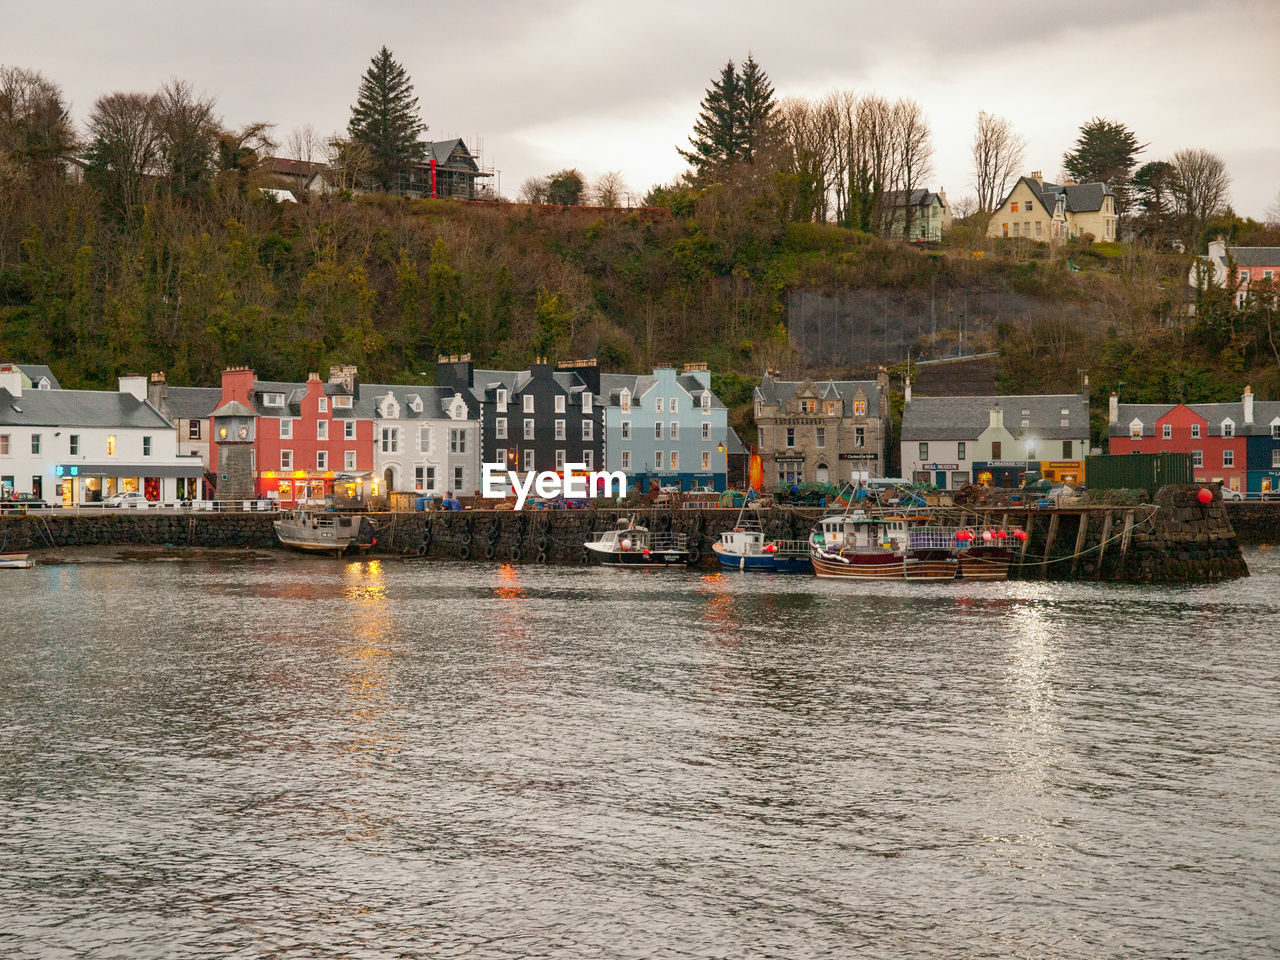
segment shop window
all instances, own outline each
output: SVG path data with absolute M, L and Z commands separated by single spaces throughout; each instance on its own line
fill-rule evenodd
M 107 456 L 114 456 L 116 453 L 116 447 L 117 439 L 116 435 L 108 435 L 106 439 L 107 446 L 106 447 Z

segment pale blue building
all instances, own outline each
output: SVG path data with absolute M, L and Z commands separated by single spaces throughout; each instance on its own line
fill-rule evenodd
M 710 374 L 705 364 L 686 364 L 680 373 L 673 367 L 659 367 L 650 375 L 601 374 L 601 399 L 605 406 L 605 468 L 625 472 L 629 483 L 646 491 L 654 478 L 662 486 L 687 490 L 694 486 L 706 486 L 722 492 L 727 487 L 728 433 L 727 409 L 710 388 Z

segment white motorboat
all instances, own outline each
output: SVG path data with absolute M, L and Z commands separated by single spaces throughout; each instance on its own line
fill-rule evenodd
M 350 549 L 363 553 L 368 551 L 376 544 L 373 523 L 368 517 L 327 512 L 299 510 L 288 513 L 274 521 L 274 527 L 281 544 L 305 552 L 328 553 L 338 556 Z

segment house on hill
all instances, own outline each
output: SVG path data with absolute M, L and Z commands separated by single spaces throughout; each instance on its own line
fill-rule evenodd
M 952 221 L 951 211 L 944 190 L 933 192 L 926 189 L 917 189 L 910 192 L 909 201 L 907 191 L 889 191 L 884 195 L 883 202 L 891 217 L 889 231 L 892 236 L 918 242 L 937 242 L 950 230 Z M 908 229 L 908 215 L 910 220 Z
M 1268 294 L 1275 294 L 1280 287 L 1280 247 L 1244 247 L 1230 246 L 1224 238 L 1210 242 L 1207 255 L 1198 257 L 1190 270 L 1189 282 L 1192 287 L 1204 289 L 1211 284 L 1234 291 L 1234 297 L 1237 307 L 1244 307 L 1251 293 L 1256 291 L 1260 283 L 1267 281 L 1271 286 Z M 1234 277 L 1228 277 L 1228 269 L 1234 270 Z
M 1079 184 L 1069 182 L 1061 185 L 1045 182 L 1039 170 L 1019 179 L 992 216 L 988 228 L 988 236 L 1022 238 L 1051 242 L 1089 235 L 1096 242 L 1117 240 L 1117 217 L 1114 192 L 1103 182 Z

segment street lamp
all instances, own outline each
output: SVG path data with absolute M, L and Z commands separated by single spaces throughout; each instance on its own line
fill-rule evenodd
M 1033 461 L 1036 455 L 1037 443 L 1037 438 L 1033 435 L 1026 435 L 1024 442 L 1025 446 L 1024 453 L 1025 464 L 1024 475 L 1024 487 L 1029 481 L 1028 477 L 1031 471 Z

